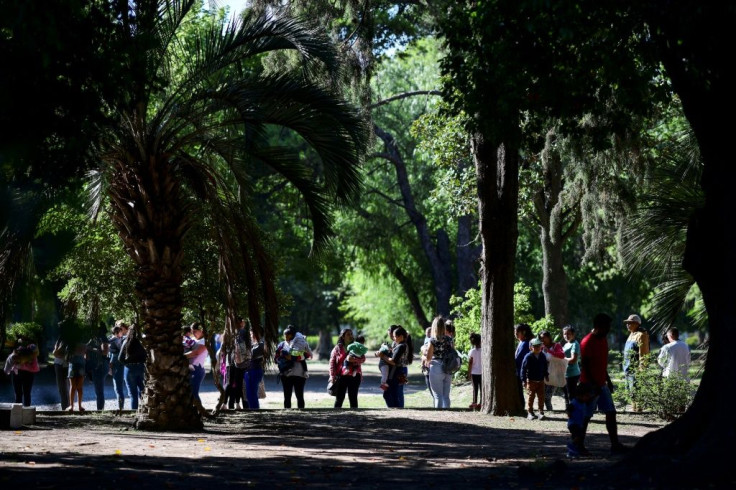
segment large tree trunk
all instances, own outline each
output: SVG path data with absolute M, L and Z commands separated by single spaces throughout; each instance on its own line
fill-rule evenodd
M 142 404 L 138 411 L 136 422 L 138 428 L 154 430 L 194 430 L 202 427 L 201 418 L 193 405 L 188 364 L 181 345 L 181 323 L 182 241 L 187 229 L 186 209 L 178 193 L 178 184 L 174 181 L 167 162 L 160 162 L 152 156 L 147 162 L 127 162 L 119 166 L 111 182 L 112 217 L 128 252 L 136 264 L 137 282 L 136 291 L 141 303 L 141 327 L 145 336 L 142 340 L 147 352 L 146 381 Z
M 733 195 L 736 182 L 736 165 L 733 160 L 733 124 L 730 119 L 722 120 L 714 114 L 732 115 L 736 110 L 736 99 L 732 96 L 736 78 L 729 64 L 736 45 L 736 40 L 731 31 L 736 22 L 736 13 L 732 5 L 724 3 L 698 4 L 687 2 L 652 2 L 653 10 L 649 12 L 663 63 L 682 102 L 685 113 L 697 138 L 704 165 L 702 185 L 705 196 L 705 206 L 694 214 L 689 224 L 684 266 L 695 278 L 702 292 L 709 318 L 709 348 L 703 376 L 693 403 L 682 417 L 665 428 L 645 436 L 637 445 L 633 460 L 644 455 L 649 467 L 666 468 L 667 475 L 680 485 L 702 485 L 734 482 L 731 466 L 731 453 L 728 449 L 736 437 L 736 423 L 716 414 L 727 413 L 736 405 L 736 380 L 734 376 L 732 343 L 736 336 L 736 217 Z M 650 464 L 655 455 L 664 459 L 665 465 Z M 674 459 L 687 464 L 670 464 Z M 693 473 L 692 468 L 704 469 Z
M 482 389 L 482 408 L 484 412 L 502 416 L 521 413 L 523 409 L 518 395 L 514 359 L 514 317 L 513 294 L 515 257 L 518 234 L 518 145 L 506 143 L 500 144 L 487 140 L 484 134 L 475 133 L 471 142 L 478 180 L 480 231 L 482 246 L 481 258 L 482 326 L 481 330 L 483 358 Z

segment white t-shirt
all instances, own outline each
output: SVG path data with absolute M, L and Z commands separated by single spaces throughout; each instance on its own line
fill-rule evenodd
M 198 365 L 204 367 L 204 364 L 208 356 L 208 352 L 205 347 L 200 353 L 193 357 L 189 359 L 191 365 L 196 366 Z M 204 338 L 200 338 L 194 343 L 192 347 L 192 351 L 197 350 L 201 346 L 205 346 L 206 344 Z
M 482 375 L 482 370 L 481 349 L 474 347 L 469 351 L 469 359 L 472 359 L 471 375 Z
M 687 380 L 688 376 L 688 370 L 690 362 L 690 352 L 688 346 L 683 341 L 677 340 L 664 345 L 661 349 L 658 358 L 658 363 L 663 369 L 663 376 L 667 377 L 676 374 L 678 374 Z

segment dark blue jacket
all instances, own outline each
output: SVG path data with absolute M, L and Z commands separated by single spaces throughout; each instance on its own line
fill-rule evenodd
M 529 352 L 524 358 L 522 362 L 521 373 L 521 378 L 522 382 L 526 382 L 527 379 L 531 381 L 543 381 L 548 375 L 548 363 L 545 354 L 540 352 L 538 356 L 535 356 L 533 352 Z

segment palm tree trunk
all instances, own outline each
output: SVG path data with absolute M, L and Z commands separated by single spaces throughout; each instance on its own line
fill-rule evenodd
M 193 404 L 188 362 L 184 356 L 181 343 L 182 279 L 182 240 L 188 228 L 185 205 L 168 161 L 151 156 L 143 159 L 145 163 L 124 162 L 113 175 L 109 191 L 112 204 L 112 217 L 127 251 L 136 264 L 137 284 L 135 289 L 141 305 L 143 344 L 147 351 L 146 382 L 142 404 L 138 411 L 136 424 L 138 428 L 153 430 L 191 430 L 203 427 L 201 418 Z

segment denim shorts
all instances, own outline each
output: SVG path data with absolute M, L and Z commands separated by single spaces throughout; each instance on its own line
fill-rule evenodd
M 598 410 L 604 413 L 616 413 L 616 410 L 613 401 L 611 393 L 608 386 L 604 385 L 601 389 L 600 394 L 594 401 L 595 402 L 590 405 L 597 406 Z

